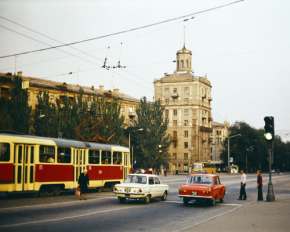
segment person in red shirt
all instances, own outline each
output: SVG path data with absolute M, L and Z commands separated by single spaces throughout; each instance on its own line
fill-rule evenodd
M 258 170 L 257 173 L 258 174 L 257 181 L 258 197 L 257 201 L 258 200 L 259 201 L 263 201 L 263 194 L 262 189 L 263 185 L 263 181 L 261 173 L 261 170 Z

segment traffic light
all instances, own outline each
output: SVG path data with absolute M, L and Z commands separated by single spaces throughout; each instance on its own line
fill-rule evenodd
M 270 116 L 264 118 L 265 124 L 265 128 L 264 126 L 265 131 L 264 135 L 267 141 L 273 141 L 274 139 L 274 117 Z

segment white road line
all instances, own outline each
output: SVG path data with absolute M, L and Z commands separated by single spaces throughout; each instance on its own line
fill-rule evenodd
M 235 208 L 220 214 L 214 216 L 206 219 L 206 220 L 201 221 L 189 226 L 183 228 L 178 230 L 174 231 L 175 232 L 183 231 L 191 228 L 195 226 L 203 223 L 213 219 L 224 215 L 242 207 L 249 204 L 255 203 L 256 202 L 252 202 L 242 205 L 239 206 Z
M 243 204 L 228 204 L 222 203 L 217 205 L 224 206 L 240 206 Z M 183 204 L 183 202 L 181 201 L 162 201 L 160 202 L 167 203 L 178 203 Z
M 62 204 L 80 203 L 84 204 L 83 201 L 85 200 L 80 201 L 78 197 L 77 199 L 79 200 L 73 201 L 64 202 L 58 203 L 49 203 L 40 205 L 36 205 L 22 206 L 16 207 L 4 208 L 0 208 L 0 212 L 2 210 L 7 210 L 23 208 L 40 207 L 44 206 L 48 206 Z M 106 199 L 110 199 L 112 198 L 117 199 L 117 197 L 106 197 L 102 198 L 98 198 L 86 200 L 89 201 L 99 200 Z
M 121 208 L 115 209 L 102 211 L 86 214 L 79 215 L 75 216 L 61 218 L 45 220 L 40 221 L 28 222 L 15 224 L 5 225 L 0 226 L 0 228 L 6 227 L 23 226 L 21 225 L 35 224 L 49 222 L 51 222 L 65 220 L 77 218 L 88 216 L 104 213 L 112 212 L 115 211 L 128 209 L 133 207 L 123 207 L 125 208 Z

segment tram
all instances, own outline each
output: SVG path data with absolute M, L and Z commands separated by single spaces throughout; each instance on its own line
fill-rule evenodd
M 81 172 L 86 168 L 88 172 L 90 180 L 90 189 L 94 188 L 100 192 L 105 188 L 112 189 L 115 184 L 123 182 L 125 176 L 129 173 L 130 167 L 130 154 L 128 148 L 116 145 L 111 145 L 63 139 L 49 138 L 9 133 L 0 131 L 0 192 L 5 192 L 9 195 L 18 192 L 25 192 L 30 193 L 34 196 L 59 195 L 62 190 L 68 190 L 76 188 L 78 183 L 78 178 Z

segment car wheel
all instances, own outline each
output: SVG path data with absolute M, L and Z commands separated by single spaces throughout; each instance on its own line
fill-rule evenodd
M 125 203 L 126 199 L 127 198 L 120 197 L 119 199 L 120 203 Z
M 147 195 L 144 200 L 144 202 L 145 204 L 149 204 L 150 200 L 150 196 Z
M 210 202 L 211 206 L 214 206 L 216 202 L 216 195 L 213 201 L 212 199 Z
M 183 201 L 184 205 L 188 205 L 189 199 L 185 197 L 184 196 Z
M 225 202 L 224 201 L 224 195 L 226 194 L 223 194 L 222 198 L 218 201 L 221 203 Z
M 165 191 L 163 195 L 161 198 L 162 201 L 165 201 L 167 197 L 167 193 Z

